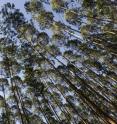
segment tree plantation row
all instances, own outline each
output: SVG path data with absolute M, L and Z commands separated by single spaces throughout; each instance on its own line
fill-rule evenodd
M 116 0 L 111 1 L 109 0 L 30 0 L 25 2 L 24 7 L 28 15 L 30 15 L 32 19 L 27 19 L 22 11 L 16 8 L 14 3 L 7 3 L 0 9 L 0 124 L 117 124 L 117 12 L 117 4 Z

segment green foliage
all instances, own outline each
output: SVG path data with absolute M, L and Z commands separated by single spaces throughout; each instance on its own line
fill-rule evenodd
M 41 10 L 42 12 L 43 7 L 42 3 L 40 1 L 36 0 L 31 0 L 29 3 L 29 1 L 24 4 L 26 5 L 24 5 L 26 10 L 29 12 L 37 12 Z
M 51 3 L 52 9 L 57 11 L 58 12 L 62 10 L 64 8 L 65 4 L 64 0 L 51 0 Z
M 53 19 L 54 17 L 52 12 L 49 12 L 43 11 L 38 15 L 37 20 L 39 22 L 40 26 L 42 29 L 45 28 L 50 28 L 51 24 L 52 26 Z
M 116 92 L 117 86 L 116 87 L 117 79 L 117 52 L 116 41 L 117 37 L 116 35 L 117 31 L 116 26 L 117 23 L 116 8 L 112 1 L 102 0 L 85 0 L 81 1 L 73 0 L 30 0 L 25 3 L 25 8 L 28 13 L 32 15 L 31 21 L 25 19 L 24 15 L 12 4 L 8 3 L 4 5 L 1 14 L 1 33 L 3 38 L 0 39 L 0 115 L 0 123 L 7 124 L 14 124 L 18 122 L 22 124 L 90 124 L 103 124 L 107 123 L 112 124 L 117 124 L 116 118 L 117 98 Z M 39 25 L 39 29 L 35 26 Z

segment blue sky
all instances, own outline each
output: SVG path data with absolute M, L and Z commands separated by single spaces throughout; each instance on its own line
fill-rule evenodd
M 29 14 L 28 16 L 25 10 L 24 5 L 24 3 L 28 0 L 0 0 L 0 10 L 1 8 L 4 4 L 8 2 L 13 3 L 15 4 L 16 8 L 20 9 L 21 12 L 24 12 L 22 13 L 26 16 L 24 17 L 29 17 Z
M 8 2 L 12 3 L 16 3 L 15 4 L 17 8 L 22 8 L 22 11 L 24 11 L 24 7 L 23 6 L 26 0 L 0 0 L 0 9 L 2 5 Z

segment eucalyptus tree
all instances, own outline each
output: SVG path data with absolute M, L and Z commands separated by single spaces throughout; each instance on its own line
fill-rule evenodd
M 6 32 L 7 36 L 14 28 L 15 32 L 11 38 L 17 38 L 17 44 L 11 42 L 10 46 L 6 43 L 2 49 L 3 55 L 2 67 L 8 78 L 9 78 L 10 90 L 13 95 L 14 100 L 13 104 L 17 111 L 14 115 L 15 115 L 16 120 L 21 120 L 21 123 L 25 124 L 29 123 L 33 118 L 35 123 L 59 124 L 60 123 L 75 123 L 73 124 L 82 123 L 86 124 L 89 123 L 105 123 L 116 124 L 116 93 L 112 90 L 116 90 L 115 86 L 116 82 L 116 50 L 114 50 L 116 42 L 116 26 L 114 26 L 115 18 L 99 7 L 105 3 L 104 7 L 108 8 L 108 2 L 94 1 L 88 3 L 87 0 L 82 1 L 80 4 L 80 8 L 77 6 L 70 6 L 77 2 L 76 0 L 70 1 L 57 0 L 45 1 L 37 1 L 31 0 L 25 4 L 26 11 L 32 14 L 33 19 L 37 21 L 42 32 L 38 31 L 33 24 L 27 21 L 19 10 L 15 9 L 14 5 L 8 4 L 5 5 L 2 10 L 4 24 L 8 27 Z M 67 22 L 60 19 L 56 21 L 56 14 L 52 11 L 47 11 L 44 5 L 46 3 L 58 14 L 64 14 Z M 51 37 L 45 29 L 53 32 Z M 112 10 L 113 5 L 111 4 L 110 10 L 115 14 Z M 90 9 L 93 14 L 89 16 Z M 23 73 L 22 80 L 19 75 Z M 107 61 L 112 58 L 114 59 L 110 62 Z M 76 40 L 72 40 L 75 36 Z M 109 16 L 109 19 L 105 18 Z M 111 28 L 107 27 L 111 25 Z M 96 15 L 94 15 L 96 10 Z M 51 3 L 51 6 L 48 4 Z M 100 8 L 101 12 L 99 12 Z
M 66 31 L 66 26 L 68 29 L 70 29 L 69 27 L 65 25 L 65 26 L 64 25 L 58 25 L 57 27 L 55 24 L 59 24 L 54 21 L 53 23 L 54 24 L 54 32 L 58 33 L 58 32 Z M 42 22 L 40 19 L 37 18 L 38 21 L 39 21 L 40 24 L 43 25 L 43 26 L 46 28 L 46 26 L 44 26 L 45 23 L 50 23 L 49 27 L 52 25 L 52 21 L 53 19 L 48 18 L 48 20 L 46 20 L 46 18 L 44 18 L 44 16 L 43 17 L 44 20 L 43 20 L 43 23 L 40 23 L 40 21 Z M 46 22 L 46 21 L 49 21 L 49 19 L 50 19 L 50 22 Z M 67 30 L 67 32 L 70 32 Z M 42 15 L 40 14 L 41 17 Z M 61 29 L 60 27 L 62 27 Z M 63 29 L 65 29 L 63 30 Z M 55 1 L 56 2 L 56 1 Z M 59 5 L 58 6 L 59 6 Z M 45 22 L 44 22 L 45 21 Z M 47 27 L 48 28 L 48 27 Z M 108 49 L 107 50 L 108 50 Z
M 11 114 L 10 107 L 6 97 L 7 91 L 5 90 L 8 90 L 8 85 L 9 87 L 8 80 L 4 78 L 1 78 L 0 81 L 0 88 L 1 90 L 0 91 L 2 92 L 3 96 L 1 94 L 0 99 L 0 103 L 2 110 L 2 114 L 4 115 L 3 119 L 3 123 L 8 124 L 9 123 L 13 123 L 13 119 L 10 118 L 12 117 Z
M 17 66 L 15 61 L 12 60 L 14 59 L 10 60 L 12 59 L 7 57 L 7 52 L 4 52 L 6 53 L 2 53 L 4 54 L 2 58 L 3 60 L 1 62 L 1 68 L 4 72 L 6 74 L 4 74 L 6 78 L 9 78 L 9 86 L 10 84 L 9 88 L 11 89 L 11 95 L 12 93 L 14 100 L 15 98 L 15 102 L 14 107 L 16 103 L 16 105 L 18 110 L 20 114 L 22 122 L 23 123 L 22 115 L 18 104 L 19 104 L 16 94 L 16 92 L 13 85 L 12 80 L 12 75 L 16 73 L 14 72 L 18 69 L 16 68 Z M 11 75 L 11 67 L 13 70 Z

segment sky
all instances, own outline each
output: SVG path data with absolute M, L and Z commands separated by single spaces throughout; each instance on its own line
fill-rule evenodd
M 0 11 L 2 7 L 5 3 L 9 2 L 12 3 L 14 3 L 16 8 L 19 9 L 20 9 L 21 12 L 23 12 L 24 16 L 29 19 L 30 19 L 31 15 L 30 17 L 30 14 L 27 14 L 25 9 L 24 6 L 24 5 L 27 0 L 0 0 Z
M 16 8 L 19 8 L 23 11 L 25 11 L 24 6 L 24 4 L 26 0 L 0 0 L 0 9 L 2 5 L 8 2 L 13 3 L 16 5 Z

